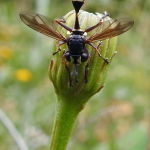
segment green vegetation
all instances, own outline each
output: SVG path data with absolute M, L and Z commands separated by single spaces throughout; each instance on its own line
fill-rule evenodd
M 150 1 L 146 0 L 132 1 L 127 0 L 123 1 L 119 0 L 111 1 L 86 0 L 86 2 L 82 9 L 90 12 L 97 12 L 102 13 L 107 10 L 112 18 L 127 16 L 134 19 L 135 23 L 131 30 L 118 37 L 117 49 L 118 53 L 114 56 L 106 82 L 105 86 L 102 91 L 91 98 L 79 116 L 76 123 L 68 146 L 68 150 L 128 150 L 145 150 L 150 146 L 148 142 L 150 135 L 149 131 L 150 127 L 150 102 L 150 82 L 149 78 L 150 70 L 149 63 L 150 65 L 149 39 L 150 27 L 149 12 Z M 48 150 L 55 111 L 56 98 L 54 89 L 48 75 L 53 46 L 53 39 L 47 37 L 29 28 L 23 24 L 19 17 L 19 12 L 24 10 L 37 12 L 53 19 L 60 18 L 73 8 L 70 0 L 58 1 L 60 0 L 51 1 L 45 0 L 40 5 L 40 0 L 35 1 L 31 0 L 17 1 L 19 0 L 8 0 L 6 1 L 0 0 L 0 108 L 8 117 L 16 129 L 21 135 L 30 150 Z M 19 150 L 18 146 L 8 130 L 5 127 L 3 120 L 0 120 L 0 149 L 5 150 Z

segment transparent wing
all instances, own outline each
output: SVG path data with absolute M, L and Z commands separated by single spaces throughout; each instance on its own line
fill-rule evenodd
M 94 34 L 87 39 L 86 41 L 90 42 L 94 42 L 98 41 L 103 40 L 114 37 L 115 36 L 117 36 L 125 32 L 130 29 L 133 25 L 134 21 L 132 19 L 128 18 L 119 18 L 117 19 L 112 19 L 102 22 L 99 26 L 94 29 Z
M 22 12 L 19 14 L 21 19 L 26 25 L 35 30 L 43 34 L 58 40 L 60 41 L 64 41 L 66 39 L 57 31 L 57 27 L 58 25 L 55 21 L 51 20 L 48 18 L 42 15 L 35 13 L 31 12 L 27 12 L 25 11 L 23 12 Z

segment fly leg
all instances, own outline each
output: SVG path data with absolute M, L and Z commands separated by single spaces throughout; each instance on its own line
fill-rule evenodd
M 62 19 L 55 19 L 55 22 L 62 26 L 62 27 L 69 31 L 72 32 L 72 28 L 71 28 L 65 25 L 65 24 L 62 24 L 66 22 L 66 20 L 64 19 L 64 17 L 62 17 Z M 62 23 L 62 22 L 64 22 Z
M 105 11 L 103 16 L 102 16 L 100 20 L 102 21 L 102 20 L 108 16 L 110 16 L 108 15 L 110 14 Z
M 67 70 L 69 74 L 69 82 L 70 86 L 73 86 L 71 82 L 71 78 L 70 71 L 66 63 L 64 58 L 65 58 L 67 52 L 68 52 L 70 51 L 68 50 L 65 52 L 64 50 L 63 53 L 62 60 L 65 65 L 65 67 Z
M 87 48 L 85 47 L 84 46 L 84 51 L 87 53 L 88 59 L 87 65 L 85 67 L 85 83 L 89 82 L 88 81 L 87 77 L 88 73 L 88 68 L 90 60 L 91 57 L 89 52 Z
M 101 24 L 103 23 L 103 19 L 108 16 L 110 15 L 106 12 L 105 11 L 105 15 L 102 16 L 100 20 L 100 22 L 93 26 L 85 30 L 84 32 L 89 32 L 96 28 L 97 27 Z M 95 49 L 99 56 L 100 57 L 108 64 L 110 63 L 106 60 L 108 59 L 103 58 L 99 52 L 98 50 L 102 43 L 102 42 L 99 43 L 97 47 L 95 47 L 92 43 L 88 42 L 86 43 L 88 44 Z
M 55 22 L 57 23 L 60 25 L 64 28 L 69 31 L 72 32 L 72 28 L 69 27 L 67 26 L 65 24 L 62 24 L 66 22 L 66 20 L 64 19 L 64 16 L 62 17 L 62 19 L 55 19 Z M 60 51 L 61 51 L 60 46 L 67 43 L 68 41 L 65 41 L 61 43 L 58 45 L 58 51 L 54 52 L 53 55 L 54 55 Z M 64 22 L 62 23 L 62 22 Z
M 97 47 L 95 47 L 92 43 L 88 42 L 87 44 L 88 44 L 95 49 L 99 56 L 100 57 L 108 64 L 110 63 L 106 60 L 108 59 L 103 58 L 99 52 L 97 48 Z M 98 49 L 99 47 L 99 46 L 102 44 L 98 45 Z
M 66 21 L 63 15 L 62 18 L 63 19 L 54 19 L 57 20 L 59 22 L 67 23 L 66 22 Z
M 103 19 L 108 16 L 110 15 L 106 12 L 105 11 L 105 15 L 102 16 L 100 20 L 100 22 L 95 25 L 91 27 L 90 27 L 83 32 L 87 32 L 91 31 L 97 27 L 101 24 L 103 23 Z
M 60 51 L 61 51 L 60 46 L 67 43 L 68 42 L 63 42 L 59 44 L 58 47 L 58 51 L 54 52 L 53 55 L 54 55 Z

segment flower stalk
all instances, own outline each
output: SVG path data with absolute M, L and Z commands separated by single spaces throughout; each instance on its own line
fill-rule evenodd
M 87 45 L 86 46 L 91 56 L 90 62 L 88 68 L 89 68 L 87 77 L 89 82 L 85 83 L 85 67 L 87 62 L 78 65 L 78 82 L 77 84 L 75 78 L 74 74 L 71 78 L 73 86 L 74 87 L 70 87 L 69 80 L 69 74 L 62 60 L 63 49 L 67 50 L 67 46 L 65 44 L 61 46 L 61 50 L 58 54 L 54 55 L 51 61 L 49 77 L 53 83 L 57 97 L 56 115 L 55 118 L 52 135 L 51 137 L 50 150 L 65 150 L 67 146 L 74 124 L 80 111 L 84 108 L 86 103 L 93 95 L 101 90 L 104 86 L 105 81 L 108 73 L 109 68 L 112 58 L 115 53 L 116 45 L 117 41 L 117 37 L 115 37 L 110 39 L 104 40 L 98 50 L 102 56 L 102 57 L 107 58 L 110 63 L 108 64 L 102 59 L 99 57 L 97 53 L 91 46 Z M 89 13 L 85 11 L 79 11 L 79 18 L 80 26 L 83 31 L 99 22 L 100 18 L 99 15 L 101 14 L 96 15 Z M 65 15 L 66 25 L 73 28 L 74 24 L 75 16 L 74 10 Z M 68 37 L 67 32 L 64 28 L 60 27 L 59 28 L 60 33 L 65 37 Z M 53 47 L 53 53 L 57 51 L 59 43 L 56 40 Z M 67 66 L 71 72 L 74 68 L 72 63 L 66 61 Z M 92 36 L 94 31 L 90 31 L 87 36 Z M 95 42 L 94 45 L 97 46 L 100 42 Z M 106 17 L 107 20 L 110 17 Z M 103 30 L 103 25 L 101 30 Z

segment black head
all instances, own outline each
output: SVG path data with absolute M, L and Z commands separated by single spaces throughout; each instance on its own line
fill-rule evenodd
M 84 3 L 85 0 L 72 0 L 73 5 L 76 12 L 77 14 Z
M 76 13 L 75 22 L 74 29 L 78 29 L 76 30 L 80 29 L 78 17 L 78 13 L 80 9 L 84 3 L 85 0 L 72 0 L 73 5 Z

